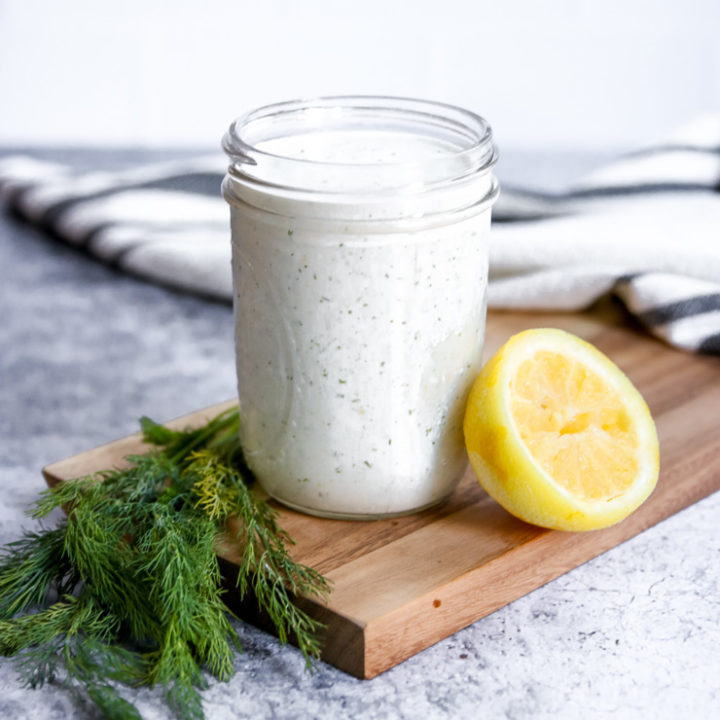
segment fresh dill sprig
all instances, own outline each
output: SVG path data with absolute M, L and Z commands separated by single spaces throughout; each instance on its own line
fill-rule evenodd
M 162 686 L 169 707 L 180 720 L 200 720 L 204 717 L 200 691 L 207 686 L 207 673 L 224 682 L 233 675 L 233 652 L 242 648 L 222 599 L 223 589 L 216 548 L 227 532 L 227 520 L 237 517 L 242 550 L 237 582 L 241 596 L 253 593 L 261 610 L 271 619 L 282 643 L 292 636 L 309 663 L 320 654 L 319 624 L 294 603 L 295 595 L 325 597 L 330 590 L 325 579 L 316 571 L 293 560 L 286 548 L 293 540 L 279 527 L 275 511 L 249 489 L 253 479 L 243 462 L 238 439 L 239 411 L 234 407 L 196 429 L 177 432 L 145 418 L 140 421 L 145 442 L 155 447 L 149 454 L 129 456 L 129 468 L 108 470 L 59 485 L 43 493 L 30 513 L 39 520 L 60 506 L 69 514 L 56 528 L 27 533 L 0 554 L 0 654 L 15 657 L 21 680 L 34 689 L 54 680 L 90 698 L 109 720 L 141 720 L 138 710 L 118 692 L 114 684 Z

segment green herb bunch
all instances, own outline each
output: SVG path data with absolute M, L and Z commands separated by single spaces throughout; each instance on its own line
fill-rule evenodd
M 43 493 L 30 514 L 39 520 L 60 506 L 69 514 L 56 528 L 26 533 L 21 539 L 8 545 L 0 559 L 0 654 L 15 657 L 21 678 L 33 689 L 53 680 L 89 697 L 109 720 L 140 720 L 138 710 L 119 694 L 114 684 L 162 686 L 169 707 L 181 720 L 198 720 L 204 717 L 200 692 L 207 685 L 207 671 L 221 681 L 232 677 L 234 651 L 241 648 L 222 598 L 223 591 L 216 547 L 225 534 L 228 517 L 238 517 L 241 560 L 237 581 L 241 596 L 251 593 L 273 623 L 282 642 L 292 636 L 308 662 L 319 654 L 318 624 L 293 603 L 293 595 L 325 597 L 329 586 L 319 573 L 294 561 L 287 552 L 288 535 L 278 526 L 274 510 L 250 491 L 251 477 L 242 460 L 237 434 L 239 419 L 234 407 L 195 430 L 174 431 L 143 417 L 141 425 L 145 441 L 156 448 L 147 454 L 130 456 L 128 469 L 110 470 L 62 484 Z

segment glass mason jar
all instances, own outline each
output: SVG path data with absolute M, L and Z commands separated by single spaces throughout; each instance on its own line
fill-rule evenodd
M 297 510 L 326 517 L 371 519 L 413 512 L 438 503 L 451 493 L 467 466 L 461 427 L 466 397 L 480 367 L 485 317 L 490 213 L 499 188 L 491 172 L 497 155 L 489 125 L 479 116 L 456 107 L 411 99 L 357 96 L 287 102 L 259 108 L 233 122 L 222 144 L 231 161 L 222 188 L 231 210 L 237 370 L 241 421 L 241 440 L 247 462 L 268 495 Z

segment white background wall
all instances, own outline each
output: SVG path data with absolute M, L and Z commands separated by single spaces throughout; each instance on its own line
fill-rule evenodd
M 344 93 L 382 93 L 425 97 L 463 105 L 490 118 L 501 144 L 518 148 L 612 148 L 630 146 L 653 138 L 702 111 L 720 108 L 720 1 L 714 0 L 305 0 L 0 0 L 0 145 L 33 144 L 199 146 L 214 147 L 232 117 L 259 104 L 302 96 Z

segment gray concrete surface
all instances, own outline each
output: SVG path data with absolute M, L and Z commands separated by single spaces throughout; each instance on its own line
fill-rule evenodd
M 562 718 L 665 719 L 683 717 L 708 718 L 720 715 L 720 495 L 715 495 L 441 642 L 373 680 L 361 682 L 321 662 L 314 675 L 306 674 L 301 654 L 251 626 L 238 626 L 245 650 L 235 661 L 237 675 L 228 683 L 212 682 L 203 697 L 208 720 L 247 718 L 353 718 L 417 720 L 439 718 Z M 0 491 L 0 543 L 8 542 L 35 523 L 23 514 L 44 485 L 39 470 L 45 464 L 136 430 L 136 418 L 145 413 L 162 421 L 234 395 L 231 308 L 157 287 L 118 273 L 0 213 Z M 19 687 L 11 661 L 0 660 L 0 718 L 19 720 L 87 720 L 99 717 L 97 711 L 78 703 L 60 687 L 51 685 L 37 691 Z M 593 158 L 549 158 L 540 154 L 507 154 L 500 178 L 554 186 L 592 165 Z M 91 166 L 147 158 L 145 153 L 44 152 L 37 155 L 68 158 Z M 147 720 L 169 717 L 157 691 L 127 691 Z

